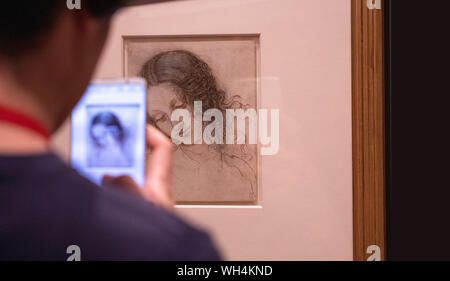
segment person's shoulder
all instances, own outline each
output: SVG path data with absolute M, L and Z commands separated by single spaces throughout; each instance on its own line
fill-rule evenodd
M 154 205 L 136 197 L 117 190 L 103 189 L 97 189 L 94 202 L 95 210 L 92 214 L 91 227 L 97 233 L 104 233 L 95 243 L 105 244 L 114 247 L 100 256 L 92 256 L 93 259 L 100 259 L 104 257 L 108 259 L 159 260 L 217 260 L 219 257 L 208 234 L 190 225 L 176 216 Z
M 120 241 L 122 244 L 126 240 L 126 248 L 118 252 L 127 252 L 132 251 L 135 259 L 182 260 L 190 260 L 219 259 L 208 234 L 205 232 L 193 227 L 176 216 L 154 205 L 143 200 L 121 192 L 112 190 L 100 190 L 95 204 L 99 210 L 95 213 L 97 217 L 94 223 L 99 223 L 103 231 L 109 232 L 109 238 Z
M 173 214 L 166 211 L 138 197 L 116 189 L 102 188 L 84 178 L 74 171 L 70 169 L 65 171 L 65 179 L 70 186 L 71 197 L 78 197 L 83 210 L 79 210 L 77 214 L 84 230 L 78 230 L 79 240 L 83 242 L 82 251 L 84 257 L 88 260 L 209 260 L 216 260 L 221 259 L 209 236 L 206 232 L 192 226 Z

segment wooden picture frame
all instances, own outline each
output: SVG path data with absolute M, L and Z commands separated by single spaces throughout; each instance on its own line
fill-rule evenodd
M 353 206 L 354 260 L 364 261 L 374 254 L 379 254 L 380 259 L 384 260 L 386 256 L 385 191 L 385 116 L 384 65 L 384 1 L 379 2 L 370 0 L 352 0 L 352 101 L 353 141 Z M 369 246 L 377 246 L 379 253 L 373 253 Z

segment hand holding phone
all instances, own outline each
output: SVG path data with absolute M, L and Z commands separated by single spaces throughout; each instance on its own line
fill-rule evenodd
M 125 175 L 130 175 L 137 184 L 143 186 L 145 177 L 146 99 L 146 82 L 141 79 L 133 79 L 129 80 L 108 80 L 96 81 L 90 85 L 86 92 L 72 113 L 71 165 L 87 178 L 100 185 L 104 175 L 120 176 Z
M 167 137 L 154 127 L 146 125 L 146 86 L 144 81 L 139 79 L 132 80 L 96 81 L 88 89 L 82 99 L 72 113 L 72 129 L 71 162 L 72 166 L 85 176 L 99 185 L 124 189 L 169 210 L 174 206 L 170 190 L 170 174 L 172 149 L 173 145 Z M 147 147 L 151 150 L 150 162 L 145 169 L 145 153 Z
M 157 129 L 147 124 L 147 147 L 152 151 L 150 159 L 146 169 L 146 174 L 144 186 L 138 186 L 130 176 L 124 176 L 114 177 L 110 175 L 106 175 L 103 177 L 102 186 L 106 186 L 119 188 L 142 197 L 147 200 L 170 211 L 175 207 L 170 188 L 171 164 L 173 145 L 171 141 L 162 133 Z

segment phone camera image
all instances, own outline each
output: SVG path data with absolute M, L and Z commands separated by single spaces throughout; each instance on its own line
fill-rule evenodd
M 87 135 L 87 147 L 86 154 L 88 167 L 129 167 L 133 166 L 134 160 L 133 149 L 137 144 L 136 134 L 139 114 L 139 105 L 133 106 L 87 106 L 87 111 L 89 123 Z
M 118 176 L 127 175 L 131 176 L 139 185 L 143 185 L 145 168 L 145 137 L 146 115 L 146 83 L 140 80 L 134 83 L 120 82 L 98 82 L 91 85 L 72 113 L 71 138 L 71 165 L 80 173 L 95 183 L 100 184 L 104 175 Z

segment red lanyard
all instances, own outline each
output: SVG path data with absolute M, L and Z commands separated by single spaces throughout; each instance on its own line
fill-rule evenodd
M 39 122 L 32 118 L 20 112 L 10 108 L 0 105 L 0 122 L 11 123 L 9 124 L 15 125 L 34 132 L 42 136 L 47 140 L 49 140 L 51 135 L 48 129 Z

